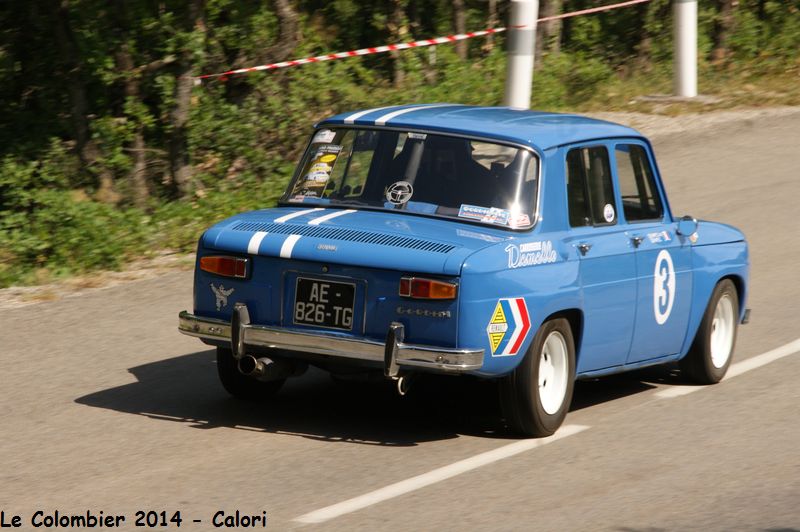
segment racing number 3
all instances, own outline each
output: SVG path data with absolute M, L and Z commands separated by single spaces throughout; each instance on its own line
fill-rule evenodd
M 676 281 L 674 267 L 671 256 L 668 251 L 665 249 L 660 251 L 655 262 L 654 274 L 653 299 L 654 313 L 656 321 L 659 325 L 663 325 L 669 317 L 673 306 L 675 295 Z

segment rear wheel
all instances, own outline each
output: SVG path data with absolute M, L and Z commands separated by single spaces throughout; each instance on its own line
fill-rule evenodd
M 507 423 L 512 430 L 533 437 L 549 436 L 559 428 L 565 418 L 571 402 L 574 384 L 575 366 L 575 351 L 573 335 L 568 321 L 562 317 L 546 322 L 541 326 L 523 360 L 511 374 L 503 378 L 500 383 L 501 404 Z
M 716 285 L 694 340 L 687 355 L 680 362 L 681 370 L 692 380 L 701 384 L 713 384 L 719 382 L 725 375 L 730 365 L 735 344 L 738 324 L 739 308 L 737 291 L 735 286 L 730 280 L 726 279 Z
M 231 349 L 227 348 L 217 347 L 217 366 L 219 378 L 225 390 L 233 396 L 239 399 L 254 401 L 262 401 L 275 395 L 285 383 L 285 379 L 262 381 L 242 374 L 237 367 L 237 361 L 233 357 Z

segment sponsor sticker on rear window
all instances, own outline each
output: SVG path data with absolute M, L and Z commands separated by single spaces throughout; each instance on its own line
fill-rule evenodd
M 336 132 L 331 130 L 324 129 L 317 132 L 313 138 L 312 143 L 330 143 L 335 139 Z
M 340 145 L 328 144 L 319 147 L 314 156 L 307 165 L 301 178 L 297 181 L 291 194 L 296 199 L 297 196 L 321 198 L 330 180 L 331 174 L 342 148 Z

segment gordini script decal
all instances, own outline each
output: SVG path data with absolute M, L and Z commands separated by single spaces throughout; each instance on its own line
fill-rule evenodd
M 508 255 L 508 267 L 512 269 L 529 266 L 556 262 L 558 256 L 556 252 L 553 248 L 552 242 L 548 240 L 543 242 L 537 242 L 523 243 L 518 246 L 515 244 L 509 244 L 505 249 Z

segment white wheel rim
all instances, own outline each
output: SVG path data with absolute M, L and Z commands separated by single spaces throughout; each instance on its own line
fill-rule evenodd
M 722 368 L 727 362 L 731 354 L 734 337 L 735 324 L 734 307 L 730 294 L 724 294 L 718 301 L 714 313 L 711 326 L 710 341 L 711 361 L 715 368 Z
M 559 411 L 563 404 L 566 393 L 568 381 L 568 358 L 566 341 L 560 332 L 554 331 L 549 334 L 544 342 L 540 355 L 538 375 L 538 390 L 541 406 L 546 413 L 552 415 Z

